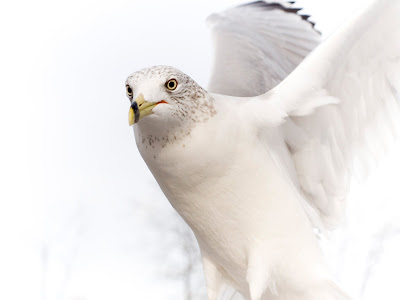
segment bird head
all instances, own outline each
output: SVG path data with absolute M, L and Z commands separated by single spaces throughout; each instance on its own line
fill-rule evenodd
M 203 121 L 215 113 L 213 106 L 213 100 L 203 88 L 187 75 L 180 71 L 174 68 L 165 66 L 155 66 L 138 71 L 129 76 L 126 81 L 126 92 L 131 104 L 129 111 L 129 125 L 140 123 L 152 124 L 152 127 L 168 127 L 171 131 L 173 127 L 184 127 L 190 123 Z M 146 122 L 141 120 L 146 118 Z

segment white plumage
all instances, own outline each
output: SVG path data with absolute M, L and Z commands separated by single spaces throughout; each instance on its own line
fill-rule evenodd
M 135 137 L 141 154 L 168 199 L 192 229 L 200 246 L 206 278 L 209 300 L 216 300 L 224 283 L 231 285 L 247 299 L 311 300 L 349 299 L 333 282 L 324 263 L 313 227 L 330 228 L 340 220 L 345 204 L 349 178 L 354 172 L 355 165 L 380 152 L 381 145 L 389 140 L 398 123 L 398 104 L 395 99 L 400 89 L 400 1 L 383 0 L 374 2 L 369 8 L 320 45 L 288 77 L 284 79 L 320 40 L 310 23 L 288 4 L 284 6 L 259 2 L 235 8 L 211 17 L 217 53 L 209 93 L 196 84 L 190 77 L 171 67 L 154 67 L 131 74 L 126 83 L 131 105 L 130 121 L 135 123 Z
M 224 12 L 209 16 L 207 20 L 212 32 L 212 36 L 215 47 L 214 63 L 213 72 L 209 82 L 208 91 L 210 92 L 235 96 L 256 96 L 264 93 L 277 85 L 320 43 L 321 37 L 319 33 L 313 29 L 313 23 L 306 21 L 308 16 L 302 16 L 296 13 L 300 10 L 285 4 L 270 4 L 260 1 L 230 9 Z

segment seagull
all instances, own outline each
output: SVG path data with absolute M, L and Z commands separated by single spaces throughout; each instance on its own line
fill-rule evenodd
M 400 1 L 376 0 L 323 42 L 311 22 L 294 7 L 294 2 L 275 2 L 259 1 L 235 7 L 209 17 L 215 46 L 213 70 L 207 91 L 182 71 L 168 66 L 157 66 L 139 70 L 126 79 L 126 93 L 130 101 L 129 124 L 134 126 L 135 140 L 140 153 L 168 200 L 194 232 L 201 253 L 209 300 L 217 300 L 226 285 L 231 286 L 247 300 L 328 300 L 351 299 L 335 282 L 325 262 L 319 244 L 319 234 L 327 232 L 342 223 L 351 176 L 356 171 L 384 152 L 398 131 L 400 78 Z

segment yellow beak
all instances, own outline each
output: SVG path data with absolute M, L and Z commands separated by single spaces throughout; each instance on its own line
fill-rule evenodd
M 143 94 L 139 94 L 137 98 L 133 101 L 129 110 L 129 114 L 128 118 L 130 126 L 136 123 L 142 118 L 153 113 L 152 111 L 154 107 L 159 103 L 157 102 L 151 102 L 145 101 Z

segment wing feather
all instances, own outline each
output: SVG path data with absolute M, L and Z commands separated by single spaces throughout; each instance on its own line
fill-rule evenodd
M 282 120 L 273 123 L 280 123 L 299 181 L 299 188 L 307 201 L 319 215 L 324 225 L 329 228 L 333 227 L 341 220 L 351 177 L 354 172 L 364 166 L 367 162 L 376 160 L 384 151 L 385 146 L 394 137 L 393 133 L 397 132 L 400 118 L 398 101 L 400 88 L 400 1 L 382 0 L 376 2 L 323 43 L 279 85 L 269 93 L 258 97 L 263 100 L 264 109 L 275 109 L 281 111 Z
M 233 8 L 218 14 L 213 14 L 207 19 L 212 28 L 212 35 L 215 47 L 215 57 L 212 76 L 211 76 L 208 89 L 210 92 L 234 96 L 252 96 L 259 95 L 273 88 L 287 76 L 320 42 L 320 34 L 313 28 L 313 24 L 307 21 L 309 16 L 302 16 L 298 14 L 299 9 L 292 7 L 293 2 L 270 3 L 265 1 L 259 1 Z

